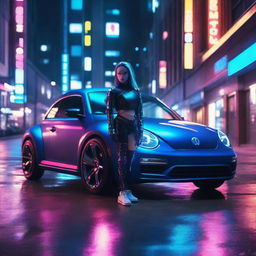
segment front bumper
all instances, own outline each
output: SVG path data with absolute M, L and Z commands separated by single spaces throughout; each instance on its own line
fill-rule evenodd
M 220 179 L 225 180 L 232 179 L 235 174 L 237 162 L 237 156 L 231 148 L 230 150 L 199 150 L 192 150 L 188 151 L 182 150 L 178 150 L 167 152 L 161 152 L 156 155 L 156 152 L 143 150 L 136 152 L 135 158 L 132 167 L 131 177 L 134 182 L 160 182 L 164 181 L 169 182 L 180 182 L 201 180 Z

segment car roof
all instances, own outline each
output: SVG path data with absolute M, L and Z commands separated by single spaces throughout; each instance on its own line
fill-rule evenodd
M 97 87 L 95 88 L 88 88 L 73 90 L 71 90 L 61 96 L 61 98 L 66 96 L 75 95 L 85 95 L 89 92 L 96 92 L 107 91 L 115 87 Z M 141 92 L 141 95 L 145 97 L 146 98 L 155 98 L 159 99 L 158 98 L 152 95 Z
M 112 88 L 102 87 L 98 87 L 96 88 L 87 88 L 83 89 L 71 90 L 66 93 L 62 95 L 62 97 L 64 96 L 73 95 L 77 94 L 82 95 L 86 94 L 88 92 L 106 91 L 107 91 Z

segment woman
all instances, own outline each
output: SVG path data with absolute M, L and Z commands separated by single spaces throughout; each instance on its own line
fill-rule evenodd
M 118 203 L 125 205 L 131 205 L 132 202 L 137 202 L 138 200 L 128 188 L 127 179 L 128 172 L 130 171 L 131 164 L 134 152 L 141 141 L 143 132 L 142 117 L 142 102 L 140 92 L 135 79 L 133 70 L 131 66 L 128 62 L 119 62 L 115 68 L 115 88 L 109 89 L 107 96 L 107 112 L 109 133 L 112 139 L 116 142 L 118 157 L 118 171 L 120 191 L 118 198 Z M 117 115 L 114 119 L 113 112 L 113 108 L 117 110 Z

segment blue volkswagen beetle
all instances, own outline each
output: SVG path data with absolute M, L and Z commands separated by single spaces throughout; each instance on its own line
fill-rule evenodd
M 24 135 L 22 145 L 22 166 L 25 177 L 30 180 L 35 180 L 41 178 L 45 170 L 51 170 L 80 176 L 86 189 L 93 193 L 100 193 L 108 189 L 110 184 L 117 179 L 117 162 L 116 145 L 109 136 L 105 102 L 108 88 L 93 88 L 91 89 L 74 90 L 67 93 L 57 100 L 49 109 L 43 121 L 29 129 Z M 142 93 L 143 109 L 143 139 L 136 152 L 129 177 L 130 182 L 136 183 L 143 182 L 193 182 L 198 188 L 216 188 L 222 185 L 224 181 L 233 178 L 235 174 L 237 158 L 230 144 L 228 137 L 221 131 L 196 123 L 186 121 L 156 97 Z

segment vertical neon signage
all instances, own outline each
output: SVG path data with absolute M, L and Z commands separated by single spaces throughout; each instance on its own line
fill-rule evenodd
M 14 97 L 11 98 L 11 101 L 15 103 L 24 103 L 26 100 L 24 94 L 25 72 L 24 67 L 25 69 L 25 4 L 24 0 L 16 0 L 15 3 L 15 34 L 16 32 L 15 41 L 15 84 Z
M 193 69 L 193 0 L 185 0 L 184 9 L 184 69 Z
M 159 61 L 159 88 L 163 88 L 162 89 L 166 88 L 167 84 L 167 78 L 166 80 L 167 72 L 167 62 L 163 60 Z
M 212 46 L 219 40 L 220 36 L 220 29 L 219 10 L 219 0 L 208 0 L 208 46 L 209 48 Z

